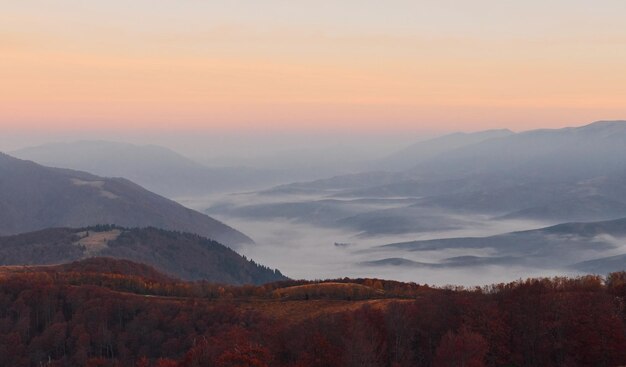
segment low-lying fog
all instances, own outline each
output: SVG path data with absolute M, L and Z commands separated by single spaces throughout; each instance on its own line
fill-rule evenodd
M 606 273 L 608 268 L 623 270 L 622 257 L 607 259 L 611 255 L 626 256 L 626 241 L 615 237 L 626 236 L 626 221 L 589 230 L 577 225 L 518 233 L 510 232 L 538 229 L 561 223 L 606 221 L 626 217 L 624 174 L 626 123 L 622 121 L 602 121 L 580 127 L 515 133 L 506 129 L 440 135 L 430 140 L 425 132 L 309 132 L 250 131 L 246 132 L 140 132 L 121 134 L 115 132 L 37 133 L 0 135 L 0 148 L 22 158 L 50 166 L 86 171 L 108 177 L 125 177 L 148 189 L 218 219 L 254 238 L 256 245 L 235 249 L 258 262 L 279 269 L 292 278 L 376 277 L 433 284 L 480 285 L 535 276 L 572 275 L 564 268 Z M 266 190 L 253 192 L 235 193 L 244 190 Z M 68 144 L 42 144 L 56 141 Z
M 574 275 L 571 271 L 520 266 L 480 266 L 441 268 L 389 265 L 369 265 L 363 263 L 388 258 L 400 258 L 421 263 L 436 263 L 447 258 L 462 256 L 490 256 L 495 252 L 488 248 L 463 248 L 410 252 L 397 249 L 382 249 L 376 247 L 387 244 L 410 241 L 454 237 L 481 237 L 523 230 L 541 228 L 555 223 L 518 220 L 508 220 L 494 221 L 483 215 L 466 215 L 467 222 L 473 224 L 464 228 L 442 231 L 369 236 L 359 232 L 336 227 L 322 226 L 286 218 L 259 219 L 225 215 L 210 211 L 210 215 L 242 231 L 254 239 L 256 244 L 235 249 L 240 253 L 262 264 L 279 269 L 290 278 L 319 279 L 346 277 L 371 277 L 440 285 L 452 284 L 469 286 L 511 281 L 522 278 L 561 275 Z M 201 211 L 211 206 L 263 204 L 293 202 L 300 200 L 318 200 L 322 197 L 268 196 L 249 194 L 233 194 L 219 197 L 182 198 L 178 200 L 185 205 Z M 377 209 L 388 209 L 394 206 L 388 202 L 382 202 Z M 368 210 L 375 210 L 370 202 Z

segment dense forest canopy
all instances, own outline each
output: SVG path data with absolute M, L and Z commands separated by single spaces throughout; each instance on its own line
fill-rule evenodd
M 424 285 L 372 279 L 343 279 L 323 281 L 287 281 L 257 286 L 227 286 L 200 281 L 186 282 L 159 275 L 155 270 L 143 265 L 111 259 L 93 259 L 69 265 L 36 267 L 4 267 L 0 273 L 0 366 L 314 366 L 566 366 L 577 365 L 616 366 L 626 363 L 625 311 L 626 273 L 614 273 L 605 278 L 590 276 L 575 278 L 533 279 L 478 288 L 434 288 Z

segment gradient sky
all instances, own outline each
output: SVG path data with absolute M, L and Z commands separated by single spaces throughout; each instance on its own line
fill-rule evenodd
M 476 130 L 503 126 L 517 130 L 584 124 L 598 119 L 626 119 L 626 0 L 463 1 L 279 0 L 248 1 L 174 0 L 37 0 L 19 0 L 0 3 L 0 125 L 4 131 L 152 130 L 271 131 L 415 131 Z

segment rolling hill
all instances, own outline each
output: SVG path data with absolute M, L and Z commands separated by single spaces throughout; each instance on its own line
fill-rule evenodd
M 114 224 L 126 227 L 144 227 L 151 226 L 165 229 L 189 232 L 210 238 L 229 246 L 235 246 L 246 243 L 253 243 L 250 238 L 234 229 L 210 217 L 192 210 L 151 192 L 123 178 L 104 178 L 83 172 L 42 166 L 32 162 L 22 160 L 0 153 L 0 235 L 14 234 L 55 227 L 82 227 L 101 224 Z
M 614 271 L 626 269 L 626 263 L 616 264 L 625 257 L 626 218 L 617 220 L 586 223 L 567 223 L 534 230 L 520 231 L 485 237 L 465 237 L 424 240 L 396 243 L 380 246 L 372 250 L 373 255 L 376 251 L 384 250 L 419 258 L 421 252 L 438 251 L 443 254 L 453 250 L 461 250 L 476 255 L 454 256 L 444 258 L 440 261 L 431 263 L 412 260 L 401 257 L 392 257 L 368 261 L 363 265 L 378 266 L 387 265 L 441 268 L 486 265 L 517 265 L 548 269 L 564 269 L 568 268 L 605 274 Z
M 193 234 L 169 231 L 154 228 L 132 229 L 109 226 L 99 226 L 79 229 L 59 228 L 45 230 L 0 238 L 0 265 L 40 265 L 61 264 L 94 257 L 105 257 L 129 260 L 149 265 L 171 276 L 188 280 L 206 280 L 219 283 L 234 284 L 258 284 L 287 279 L 279 272 L 259 265 L 242 257 L 232 250 L 214 241 Z M 103 259 L 93 264 L 89 260 L 82 262 L 82 269 L 103 267 Z M 148 271 L 142 271 L 142 276 L 153 275 Z M 106 266 L 110 271 L 113 266 Z

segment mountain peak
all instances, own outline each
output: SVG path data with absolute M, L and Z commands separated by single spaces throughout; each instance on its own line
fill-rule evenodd
M 576 129 L 584 130 L 613 129 L 626 129 L 626 120 L 599 120 L 601 121 L 596 121 L 587 125 L 582 126 Z

